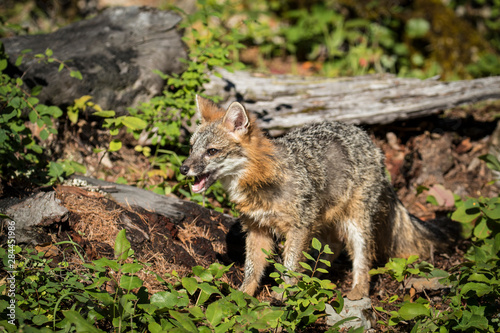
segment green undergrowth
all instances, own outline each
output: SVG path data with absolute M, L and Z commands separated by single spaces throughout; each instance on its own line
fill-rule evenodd
M 247 54 L 239 52 L 235 54 L 236 59 L 241 59 L 266 72 L 273 59 L 285 59 L 293 64 L 290 68 L 297 73 L 300 64 L 308 63 L 313 73 L 331 77 L 361 75 L 372 73 L 392 73 L 400 76 L 426 78 L 438 75 L 447 80 L 495 75 L 500 74 L 500 37 L 498 33 L 500 6 L 498 2 L 460 0 L 445 3 L 431 0 L 421 0 L 408 2 L 343 0 L 339 1 L 240 1 L 226 0 L 222 1 L 204 0 L 199 2 L 199 8 L 210 9 L 215 14 L 210 20 L 199 23 L 220 31 L 221 35 L 239 34 L 241 42 L 254 53 Z
M 342 298 L 331 282 L 314 277 L 316 270 L 308 266 L 305 273 L 289 272 L 270 258 L 278 270 L 273 275 L 278 283 L 282 283 L 285 274 L 298 279 L 297 286 L 285 285 L 273 289 L 286 297 L 278 306 L 261 301 L 233 288 L 221 279 L 231 267 L 215 263 L 206 268 L 194 266 L 190 275 L 181 277 L 174 271 L 169 276 L 159 276 L 153 272 L 154 268 L 147 264 L 137 261 L 123 230 L 117 235 L 114 251 L 115 259 L 102 258 L 79 266 L 63 261 L 56 264 L 50 259 L 44 258 L 44 253 L 16 247 L 0 250 L 6 272 L 10 272 L 9 279 L 14 279 L 14 290 L 9 282 L 0 287 L 0 325 L 8 332 L 133 332 L 249 332 L 282 330 L 293 332 L 315 324 L 319 317 L 324 316 L 325 304 L 330 302 L 336 311 L 340 311 L 343 305 Z M 150 294 L 139 276 L 141 272 L 156 275 L 156 279 L 162 283 L 164 290 Z M 328 247 L 322 248 L 316 239 L 312 245 L 321 253 L 329 253 Z M 66 241 L 75 248 L 75 252 L 81 256 L 76 243 Z M 16 303 L 15 310 L 9 311 L 12 300 Z M 332 327 L 329 332 L 338 332 L 337 327 Z
M 85 172 L 85 167 L 78 163 L 71 161 L 53 161 L 47 158 L 51 151 L 50 145 L 45 145 L 49 138 L 57 136 L 57 121 L 64 113 L 59 107 L 41 104 L 36 96 L 40 93 L 42 87 L 35 87 L 29 91 L 23 81 L 22 77 L 13 78 L 7 74 L 8 64 L 8 58 L 4 50 L 3 45 L 0 41 L 0 161 L 0 179 L 5 182 L 13 181 L 38 184 L 52 183 L 76 171 Z M 81 74 L 71 68 L 64 62 L 54 57 L 51 50 L 47 49 L 45 53 L 28 56 L 29 49 L 19 55 L 15 61 L 16 66 L 20 65 L 27 57 L 33 57 L 35 61 L 43 62 L 50 66 L 58 66 L 59 72 L 65 71 L 69 75 L 77 79 L 81 79 Z
M 419 297 L 414 300 L 406 293 L 402 298 L 393 294 L 382 302 L 387 305 L 374 308 L 382 319 L 378 323 L 390 330 L 397 328 L 414 332 L 499 332 L 500 326 L 500 196 L 491 197 L 470 198 L 463 200 L 457 197 L 455 203 L 456 208 L 450 218 L 463 226 L 464 236 L 472 239 L 472 245 L 468 250 L 462 263 L 452 268 L 447 272 L 435 268 L 430 263 L 417 261 L 418 257 L 414 256 L 407 259 L 399 258 L 392 259 L 383 267 L 371 270 L 371 275 L 388 274 L 402 285 L 403 290 L 407 290 L 408 279 L 412 277 L 437 278 L 444 285 L 442 302 L 439 306 L 425 297 Z M 497 158 L 492 155 L 484 155 L 479 158 L 486 162 L 487 166 L 494 171 L 500 171 L 500 164 Z

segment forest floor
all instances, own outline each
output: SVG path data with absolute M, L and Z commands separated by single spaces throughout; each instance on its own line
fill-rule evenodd
M 380 126 L 365 127 L 378 147 L 384 151 L 391 180 L 401 200 L 411 213 L 422 219 L 430 221 L 437 218 L 445 218 L 454 210 L 453 193 L 462 197 L 492 196 L 498 194 L 498 187 L 490 182 L 494 176 L 478 157 L 489 152 L 500 151 L 500 137 L 496 117 L 500 112 L 500 103 L 496 101 L 456 108 L 446 111 L 439 115 Z M 237 256 L 229 254 L 226 237 L 232 226 L 217 223 L 217 214 L 212 211 L 201 209 L 180 225 L 175 225 L 162 216 L 136 208 L 121 206 L 101 195 L 59 186 L 56 191 L 63 204 L 70 211 L 67 228 L 63 233 L 54 231 L 53 242 L 67 240 L 68 235 L 84 249 L 86 260 L 93 260 L 103 256 L 112 257 L 114 240 L 125 216 L 135 225 L 147 225 L 150 246 L 134 245 L 134 240 L 143 238 L 144 230 L 131 235 L 131 242 L 138 259 L 152 264 L 152 269 L 161 276 L 174 270 L 183 275 L 189 273 L 194 265 L 207 266 L 215 260 L 227 265 L 236 260 L 232 269 L 223 279 L 236 288 L 241 282 L 243 274 L 242 248 Z M 148 159 L 134 151 L 132 141 L 121 150 L 106 160 L 99 161 L 99 157 L 91 153 L 93 146 L 99 145 L 99 140 L 107 140 L 97 131 L 91 135 L 88 129 L 94 124 L 81 120 L 79 127 L 69 132 L 66 144 L 62 149 L 65 153 L 80 157 L 90 170 L 95 170 L 93 177 L 115 182 L 120 176 L 130 184 L 139 184 L 145 173 L 151 166 Z M 442 301 L 444 289 L 417 291 L 413 289 L 403 290 L 400 284 L 386 276 L 377 276 L 372 279 L 371 296 L 373 307 L 379 306 L 393 295 L 415 298 L 424 297 L 439 309 L 447 307 Z M 430 262 L 436 267 L 446 270 L 462 262 L 464 254 L 470 244 L 468 240 L 461 240 L 454 243 L 448 253 L 435 253 Z M 329 277 L 345 295 L 352 282 L 350 260 L 343 254 L 333 264 L 332 272 Z M 80 257 L 74 255 L 68 257 L 69 248 L 55 248 L 51 245 L 36 247 L 57 260 L 72 258 L 77 265 Z M 151 293 L 163 289 L 152 275 L 144 273 L 143 280 Z M 258 298 L 270 300 L 270 288 L 272 281 L 266 279 Z M 197 223 L 197 214 L 208 214 L 213 223 L 207 226 Z M 387 320 L 386 315 L 373 310 L 374 320 Z M 429 193 L 434 195 L 439 205 L 430 204 L 427 199 Z M 319 321 L 314 330 L 321 330 L 324 324 Z M 376 331 L 384 331 L 383 326 L 375 325 Z

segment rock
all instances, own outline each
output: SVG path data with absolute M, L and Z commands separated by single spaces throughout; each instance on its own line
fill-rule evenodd
M 357 319 L 351 320 L 344 323 L 339 328 L 353 328 L 364 327 L 365 331 L 371 328 L 371 323 L 370 319 L 367 314 L 371 312 L 372 303 L 370 298 L 365 297 L 359 300 L 352 301 L 347 298 L 344 298 L 344 306 L 340 314 L 336 313 L 332 306 L 326 303 L 327 323 L 330 327 L 334 325 L 341 320 L 351 317 L 357 317 Z
M 23 199 L 9 198 L 0 200 L 0 212 L 10 217 L 15 223 L 15 238 L 17 244 L 31 244 L 35 245 L 44 243 L 50 241 L 50 236 L 42 230 L 42 227 L 51 225 L 51 224 L 65 221 L 67 218 L 68 210 L 60 204 L 60 200 L 56 198 L 54 191 L 48 193 L 43 192 L 35 194 L 27 198 Z
M 148 100 L 152 97 L 161 93 L 164 85 L 164 80 L 152 71 L 158 70 L 164 73 L 181 73 L 184 67 L 178 59 L 188 57 L 176 26 L 182 18 L 171 12 L 142 7 L 114 7 L 91 19 L 81 21 L 67 26 L 49 34 L 22 36 L 1 39 L 9 56 L 10 74 L 20 76 L 25 72 L 23 79 L 30 89 L 39 84 L 43 89 L 37 97 L 41 103 L 62 106 L 73 104 L 74 100 L 88 94 L 93 97 L 92 101 L 98 104 L 105 110 L 112 109 L 122 114 L 126 112 L 126 108 Z M 67 70 L 58 71 L 59 63 L 38 63 L 34 55 L 46 52 L 49 47 L 53 52 L 53 57 L 66 63 L 70 68 L 81 72 L 83 80 L 73 78 Z M 31 49 L 19 67 L 15 67 L 14 63 L 23 50 Z

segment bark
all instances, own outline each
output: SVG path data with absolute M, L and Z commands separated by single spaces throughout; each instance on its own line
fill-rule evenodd
M 285 75 L 277 76 L 263 76 L 241 71 L 231 73 L 220 69 L 221 78 L 214 76 L 206 88 L 209 95 L 222 95 L 226 105 L 235 100 L 243 102 L 248 110 L 257 115 L 258 125 L 272 134 L 279 134 L 285 130 L 308 123 L 331 120 L 357 124 L 384 124 L 407 119 L 429 115 L 459 105 L 490 99 L 500 99 L 500 77 L 491 77 L 471 80 L 444 82 L 431 79 L 425 80 L 406 78 L 399 78 L 392 75 L 373 75 L 343 78 L 301 77 Z
M 186 57 L 186 52 L 177 28 L 181 18 L 175 13 L 142 7 L 115 7 L 104 11 L 101 15 L 69 25 L 49 34 L 22 36 L 2 39 L 6 52 L 10 58 L 10 75 L 24 75 L 24 81 L 31 88 L 37 85 L 44 87 L 38 97 L 41 103 L 61 106 L 70 105 L 75 99 L 88 94 L 104 109 L 112 109 L 121 114 L 125 113 L 127 108 L 148 100 L 162 92 L 165 81 L 152 70 L 158 70 L 164 73 L 181 73 L 184 67 L 178 59 Z M 53 57 L 66 63 L 70 68 L 81 72 L 83 80 L 71 77 L 69 70 L 58 71 L 59 66 L 58 62 L 48 63 L 38 63 L 34 55 L 44 53 L 49 47 L 53 52 Z M 16 60 L 23 50 L 31 49 L 19 67 L 15 67 Z

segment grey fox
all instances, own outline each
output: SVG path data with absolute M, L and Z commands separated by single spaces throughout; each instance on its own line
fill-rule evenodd
M 368 273 L 374 260 L 416 254 L 427 258 L 431 251 L 442 246 L 442 235 L 439 230 L 409 214 L 397 197 L 385 173 L 383 154 L 372 142 L 367 134 L 358 127 L 336 122 L 327 122 L 309 125 L 291 131 L 279 139 L 270 139 L 265 136 L 241 103 L 234 102 L 225 111 L 207 99 L 197 96 L 198 111 L 201 116 L 201 123 L 191 138 L 192 151 L 179 170 L 183 175 L 196 177 L 191 189 L 195 192 L 202 192 L 219 179 L 241 214 L 241 222 L 246 234 L 246 255 L 244 280 L 240 289 L 254 295 L 267 264 L 265 255 L 261 249 L 272 251 L 274 244 L 273 235 L 285 236 L 283 263 L 289 269 L 296 269 L 303 252 L 307 250 L 313 236 L 328 243 L 338 256 L 344 244 L 352 260 L 353 270 L 353 286 L 347 297 L 353 300 L 368 296 L 370 278 Z

